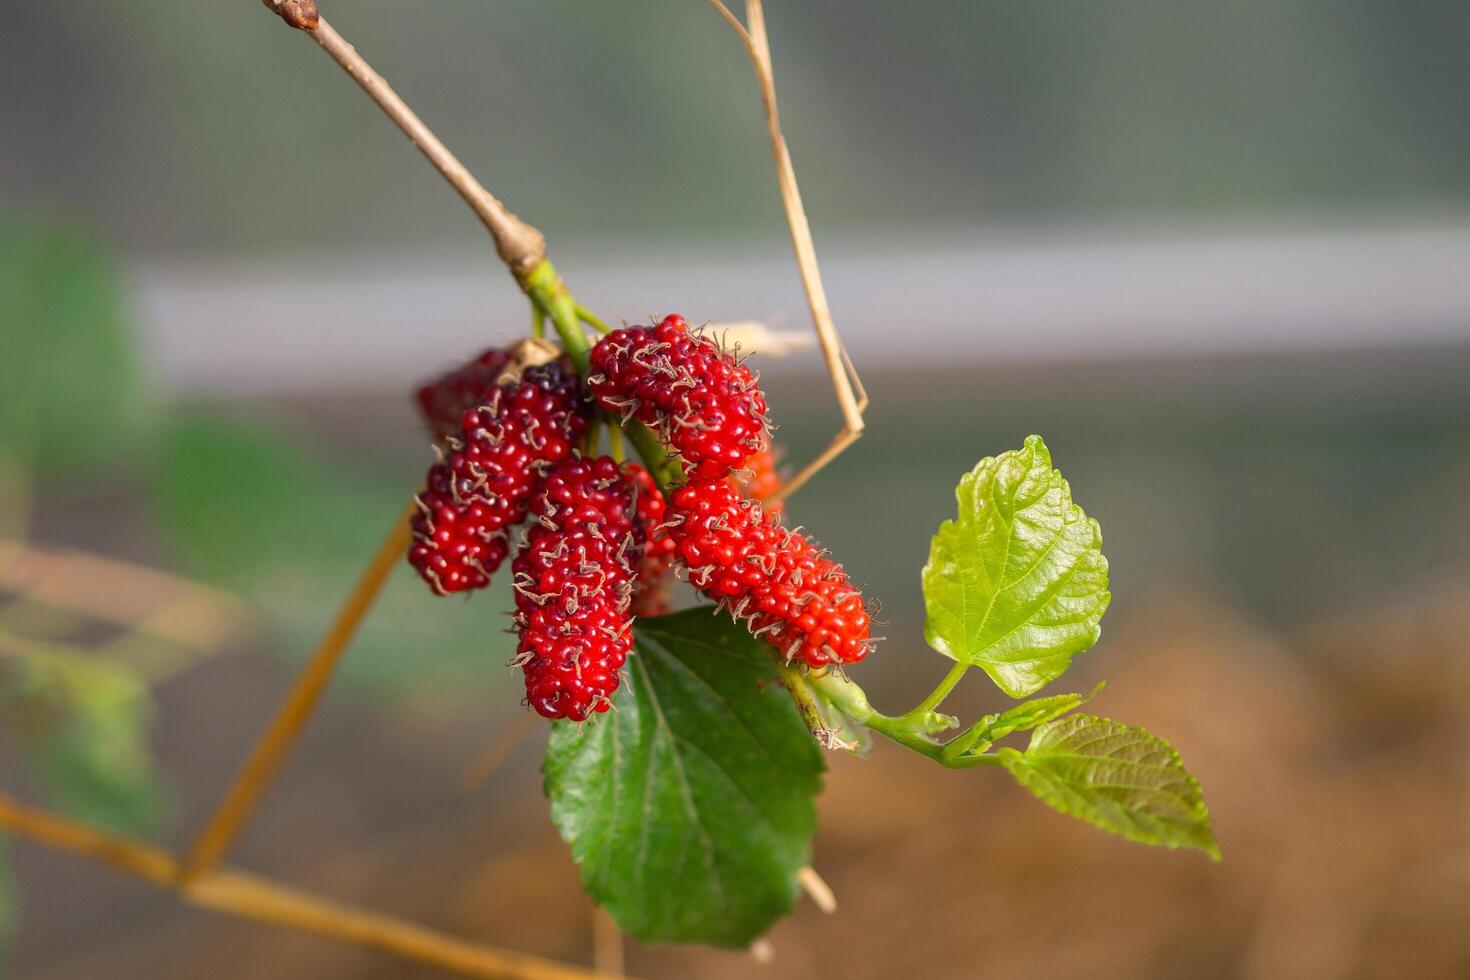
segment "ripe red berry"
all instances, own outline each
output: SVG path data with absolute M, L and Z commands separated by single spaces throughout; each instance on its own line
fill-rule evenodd
M 544 717 L 578 720 L 608 709 L 632 644 L 630 602 L 638 556 L 636 486 L 610 457 L 587 460 L 574 456 L 549 469 L 532 509 L 535 519 L 513 564 L 519 640 L 515 662 L 524 670 L 529 705 Z
M 421 387 L 416 394 L 418 405 L 425 422 L 436 438 L 442 439 L 458 433 L 464 413 L 485 403 L 510 359 L 510 352 L 492 347 L 465 364 L 446 373 Z
M 629 327 L 604 336 L 591 351 L 588 386 L 599 406 L 655 426 L 667 442 L 699 476 L 723 476 L 765 445 L 767 405 L 753 374 L 708 336 L 690 332 L 685 318 L 673 314 L 652 327 Z
M 490 388 L 485 403 L 464 413 L 458 435 L 447 438 L 443 461 L 431 468 L 425 489 L 419 495 L 420 510 L 413 520 L 414 540 L 408 559 L 435 590 L 441 594 L 484 587 L 505 556 L 508 548 L 495 538 L 523 519 L 545 466 L 567 458 L 589 424 L 574 376 L 554 364 L 526 369 L 518 381 Z
M 779 515 L 764 512 L 758 503 L 743 497 L 726 479 L 693 480 L 673 493 L 669 523 L 678 558 L 688 568 L 692 584 L 773 645 L 789 662 L 799 660 L 814 668 L 857 662 L 867 655 L 871 647 L 869 618 L 861 595 L 842 570 L 802 534 L 782 528 Z
M 499 528 L 490 508 L 478 499 L 457 500 L 452 493 L 449 469 L 441 464 L 430 468 L 426 488 L 416 497 L 421 509 L 413 519 L 414 541 L 409 550 L 409 561 L 440 594 L 484 588 L 509 552 L 504 530 Z

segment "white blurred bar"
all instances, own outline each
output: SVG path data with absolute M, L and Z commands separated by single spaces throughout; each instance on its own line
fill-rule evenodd
M 1470 341 L 1470 223 L 1438 226 L 1367 221 L 1291 227 L 1053 229 L 886 240 L 819 236 L 818 247 L 836 319 L 860 368 L 946 364 L 1400 346 Z M 440 256 L 368 254 L 266 261 L 156 264 L 135 269 L 140 315 L 151 364 L 163 386 L 181 393 L 226 395 L 401 386 L 492 343 L 525 333 L 529 310 L 485 242 Z M 806 326 L 805 306 L 787 243 L 775 238 L 743 249 L 707 242 L 642 247 L 629 242 L 553 250 L 553 258 L 581 299 L 606 318 L 642 321 L 652 313 L 678 310 L 693 319 L 760 320 L 783 330 Z M 763 370 L 820 369 L 814 351 L 763 366 Z

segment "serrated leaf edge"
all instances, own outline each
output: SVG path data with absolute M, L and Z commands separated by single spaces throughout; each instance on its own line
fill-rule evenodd
M 1128 725 L 1102 716 L 1082 714 L 1067 714 L 1036 727 L 1026 751 L 1003 747 L 997 753 L 1005 767 L 1019 783 L 1039 799 L 1059 812 L 1135 842 L 1172 849 L 1189 848 L 1201 850 L 1215 861 L 1222 860 L 1222 856 L 1202 789 L 1196 777 L 1184 766 L 1181 754 L 1173 744 L 1141 727 Z M 1112 734 L 1124 733 L 1141 735 L 1158 744 L 1167 754 L 1168 762 L 1163 764 L 1114 759 L 1107 756 L 1092 756 L 1071 752 L 1054 754 L 1086 760 L 1102 760 L 1167 771 L 1182 778 L 1189 795 L 1166 794 L 1182 801 L 1199 822 L 1199 827 L 1209 842 L 1208 846 L 1192 842 L 1151 836 L 1141 828 L 1133 812 L 1120 806 L 1119 810 L 1129 818 L 1123 822 L 1124 829 L 1101 822 L 1066 801 L 1070 798 L 1080 798 L 1076 791 L 1066 784 L 1050 778 L 1042 771 L 1029 765 L 1032 749 L 1052 728 L 1081 720 L 1101 723 L 1118 730 Z M 1150 787 L 1128 787 L 1162 793 L 1166 792 Z M 1082 799 L 1084 808 L 1091 806 L 1090 801 Z

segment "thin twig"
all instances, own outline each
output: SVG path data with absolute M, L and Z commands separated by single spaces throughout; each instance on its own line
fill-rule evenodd
M 282 15 L 287 23 L 306 32 L 356 81 L 454 188 L 481 220 L 494 240 L 497 253 L 520 282 L 545 258 L 545 240 L 541 232 L 516 216 L 485 188 L 391 87 L 331 25 L 317 14 L 312 2 L 309 14 L 293 14 L 293 0 L 266 0 L 267 5 Z
M 324 692 L 340 658 L 411 539 L 410 520 L 417 506 L 411 502 L 379 547 L 286 699 L 240 772 L 222 804 L 197 839 L 184 865 L 184 880 L 195 878 L 218 862 L 232 844 L 289 753 Z
M 249 620 L 242 602 L 228 593 L 142 565 L 80 551 L 40 547 L 20 542 L 0 540 L 0 590 L 16 593 L 29 601 L 103 622 L 136 630 L 181 646 L 201 650 L 213 649 L 242 635 Z
M 623 933 L 609 913 L 600 906 L 594 906 L 592 914 L 593 968 L 600 972 L 610 974 L 621 974 L 625 968 L 625 955 Z
M 467 976 L 500 980 L 590 980 L 600 974 L 514 952 L 476 944 L 388 916 L 359 909 L 228 867 L 209 871 L 186 885 L 180 884 L 180 865 L 171 854 L 140 841 L 98 830 L 42 810 L 31 808 L 0 793 L 0 828 L 58 850 L 69 852 L 179 893 L 186 902 L 215 911 L 271 924 L 393 954 Z
M 843 417 L 843 429 L 827 449 L 786 483 L 778 499 L 794 492 L 860 436 L 864 428 L 863 414 L 868 399 L 834 324 L 820 274 L 809 224 L 801 199 L 792 161 L 780 124 L 771 54 L 761 0 L 746 0 L 747 25 L 742 25 L 721 0 L 708 1 L 736 32 L 753 63 L 766 119 L 780 193 L 800 274 L 817 336 Z
M 837 902 L 835 894 L 830 886 L 810 865 L 803 867 L 798 873 L 798 881 L 803 889 L 821 911 L 827 914 L 834 914 L 837 910 Z

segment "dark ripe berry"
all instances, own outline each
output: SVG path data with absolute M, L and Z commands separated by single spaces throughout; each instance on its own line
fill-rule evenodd
M 692 584 L 769 642 L 790 662 L 798 660 L 814 668 L 857 662 L 867 655 L 872 645 L 869 619 L 862 596 L 840 568 L 803 535 L 782 528 L 779 515 L 763 511 L 758 503 L 743 497 L 727 479 L 694 480 L 674 492 L 670 510 L 670 533 L 676 543 L 676 556 L 688 569 Z
M 520 633 L 516 662 L 524 670 L 528 704 L 545 717 L 578 720 L 608 709 L 632 644 L 630 600 L 640 549 L 637 537 L 637 486 L 609 456 L 591 460 L 573 457 L 549 468 L 532 505 L 534 520 L 513 563 L 517 625 Z
M 497 527 L 491 511 L 482 500 L 474 499 L 456 500 L 451 491 L 449 471 L 443 464 L 430 468 L 426 487 L 417 497 L 420 509 L 412 521 L 415 540 L 409 550 L 409 561 L 440 594 L 485 587 L 508 553 L 506 533 Z
M 505 544 L 493 545 L 494 539 L 523 519 L 546 466 L 567 459 L 589 423 L 575 377 L 554 364 L 526 369 L 518 381 L 490 388 L 484 404 L 463 413 L 459 435 L 447 437 L 442 462 L 431 468 L 425 490 L 419 494 L 420 510 L 414 521 L 414 542 L 408 559 L 439 594 L 484 587 L 507 553 Z M 477 539 L 487 543 L 480 553 L 465 550 L 466 544 Z
M 418 405 L 425 422 L 435 437 L 441 439 L 458 433 L 464 413 L 484 403 L 510 360 L 510 352 L 492 347 L 467 363 L 446 373 L 421 387 L 416 394 Z
M 753 374 L 709 337 L 690 332 L 684 317 L 673 315 L 650 327 L 629 327 L 604 336 L 591 351 L 588 386 L 599 406 L 655 426 L 669 445 L 681 455 L 697 476 L 723 476 L 765 446 L 767 405 Z
M 636 534 L 641 543 L 641 556 L 637 569 L 637 578 L 633 600 L 633 613 L 640 617 L 661 615 L 670 611 L 671 571 L 675 544 L 665 525 L 667 503 L 650 473 L 641 465 L 630 463 L 624 466 L 637 488 L 636 514 L 637 520 Z

